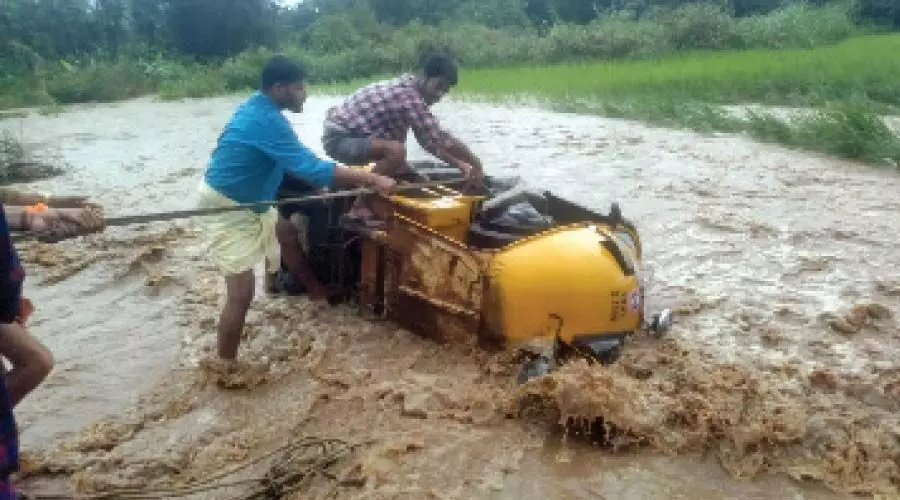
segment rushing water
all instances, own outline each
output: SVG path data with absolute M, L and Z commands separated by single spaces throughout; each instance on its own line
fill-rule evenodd
M 339 487 L 338 498 L 556 498 L 560 499 L 633 498 L 842 498 L 839 492 L 896 495 L 900 486 L 898 329 L 895 317 L 900 311 L 900 225 L 897 220 L 900 173 L 755 143 L 742 138 L 658 129 L 627 121 L 467 103 L 443 103 L 436 108 L 444 123 L 482 156 L 489 174 L 522 176 L 529 183 L 604 211 L 613 200 L 639 225 L 651 276 L 650 301 L 679 311 L 678 322 L 666 340 L 638 340 L 615 367 L 599 368 L 577 363 L 522 388 L 514 384 L 515 367 L 505 356 L 434 344 L 386 324 L 367 323 L 347 310 L 257 294 L 240 357 L 251 364 L 238 378 L 249 387 L 230 391 L 217 388 L 203 359 L 212 352 L 222 286 L 203 255 L 190 221 L 124 228 L 50 247 L 22 246 L 30 273 L 27 290 L 38 306 L 32 330 L 55 352 L 57 370 L 18 410 L 23 443 L 37 472 L 31 484 L 40 490 L 68 488 L 68 474 L 81 489 L 111 484 L 151 485 L 171 479 L 201 478 L 304 434 L 366 443 L 346 461 L 365 484 Z M 208 154 L 238 99 L 230 97 L 168 104 L 144 99 L 113 105 L 79 106 L 53 117 L 36 115 L 0 121 L 29 145 L 58 153 L 72 168 L 64 176 L 33 184 L 35 189 L 92 196 L 110 215 L 189 209 Z M 592 419 L 601 416 L 622 431 L 616 452 L 559 436 L 547 423 L 568 417 Z M 289 115 L 302 139 L 319 153 L 320 122 L 332 98 L 313 98 L 302 115 Z M 321 479 L 295 498 L 319 498 L 334 489 L 333 481 Z

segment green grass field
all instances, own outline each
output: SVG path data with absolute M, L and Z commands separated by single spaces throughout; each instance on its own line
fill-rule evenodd
M 896 113 L 900 106 L 900 34 L 857 37 L 832 46 L 809 49 L 698 52 L 666 58 L 472 70 L 463 73 L 456 93 L 464 98 L 502 100 L 523 96 L 534 98 L 552 108 L 567 111 L 638 119 L 658 124 L 707 131 L 745 132 L 760 139 L 849 158 L 892 164 L 900 163 L 900 138 L 885 125 L 879 115 Z M 787 120 L 770 113 L 751 113 L 744 117 L 728 113 L 721 106 L 741 103 L 809 107 L 811 111 Z
M 890 106 L 900 106 L 900 34 L 858 37 L 834 45 L 811 49 L 724 51 L 697 53 L 654 59 L 475 70 L 465 72 L 458 88 L 460 93 L 499 96 L 523 93 L 555 99 L 584 98 L 602 100 L 642 97 L 695 100 L 711 103 L 730 104 L 744 102 L 797 105 L 812 105 L 834 100 L 859 99 Z

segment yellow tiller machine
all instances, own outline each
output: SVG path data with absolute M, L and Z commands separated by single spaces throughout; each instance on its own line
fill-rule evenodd
M 646 317 L 641 273 L 642 251 L 639 233 L 614 203 L 608 215 L 599 214 L 547 192 L 538 194 L 517 187 L 514 180 L 487 177 L 484 191 L 471 196 L 445 186 L 370 199 L 370 205 L 386 225 L 375 230 L 342 218 L 350 202 L 334 203 L 321 211 L 318 220 L 307 220 L 307 224 L 328 224 L 328 236 L 308 243 L 310 258 L 319 279 L 342 290 L 334 299 L 355 301 L 364 313 L 391 320 L 414 332 L 441 342 L 477 342 L 519 348 L 534 354 L 519 378 L 523 381 L 549 371 L 565 352 L 578 352 L 605 363 L 614 362 L 627 336 L 644 329 L 659 335 L 669 328 L 673 317 L 668 309 Z M 415 169 L 419 176 L 433 180 L 458 176 L 457 170 L 443 166 L 418 162 Z

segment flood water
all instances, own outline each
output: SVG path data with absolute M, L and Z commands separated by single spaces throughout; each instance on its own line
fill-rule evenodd
M 109 485 L 157 486 L 206 477 L 302 436 L 344 439 L 361 446 L 338 465 L 362 479 L 342 482 L 322 476 L 288 498 L 529 499 L 761 498 L 806 499 L 846 498 L 850 493 L 894 499 L 900 492 L 900 333 L 896 319 L 900 311 L 900 173 L 723 135 L 707 135 L 653 128 L 632 122 L 522 108 L 447 102 L 435 107 L 439 118 L 482 157 L 488 174 L 520 176 L 529 183 L 603 211 L 615 200 L 639 228 L 644 245 L 651 306 L 675 308 L 678 321 L 665 340 L 636 339 L 616 366 L 604 368 L 576 362 L 521 388 L 514 383 L 517 366 L 505 355 L 435 344 L 387 324 L 366 322 L 349 310 L 263 295 L 261 277 L 240 357 L 251 365 L 242 376 L 247 388 L 226 391 L 213 384 L 205 359 L 214 352 L 216 317 L 223 299 L 221 283 L 205 258 L 191 221 L 133 226 L 53 246 L 21 245 L 30 272 L 26 291 L 38 306 L 31 329 L 56 355 L 55 373 L 16 410 L 30 471 L 24 483 L 36 492 L 93 491 Z M 28 145 L 58 154 L 71 168 L 66 175 L 23 187 L 90 196 L 112 216 L 193 208 L 194 192 L 216 138 L 240 97 L 170 103 L 144 99 L 115 104 L 71 107 L 58 116 L 29 115 L 0 122 Z M 550 422 L 601 417 L 621 431 L 614 451 L 558 434 Z M 318 153 L 321 119 L 334 98 L 311 98 L 303 114 L 289 116 L 301 138 Z M 241 486 L 195 498 L 238 498 Z M 412 158 L 428 158 L 416 147 Z

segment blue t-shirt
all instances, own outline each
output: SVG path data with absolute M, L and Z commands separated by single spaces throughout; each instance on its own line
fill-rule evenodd
M 313 152 L 302 144 L 286 118 L 271 98 L 257 90 L 250 98 L 239 106 L 221 134 L 206 171 L 205 178 L 208 185 L 223 195 L 239 203 L 250 203 L 274 201 L 285 173 L 289 173 L 316 187 L 332 187 L 336 162 L 319 159 Z

